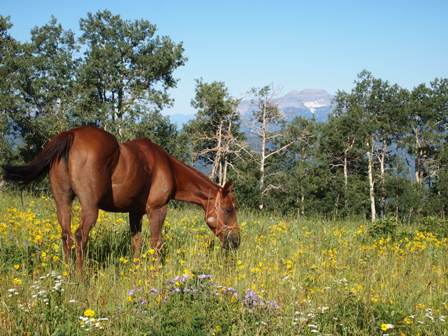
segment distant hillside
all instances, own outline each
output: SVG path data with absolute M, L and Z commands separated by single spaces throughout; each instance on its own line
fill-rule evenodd
M 308 118 L 314 118 L 318 121 L 326 121 L 332 109 L 333 96 L 324 90 L 316 89 L 307 89 L 299 91 L 294 90 L 281 97 L 274 100 L 274 101 L 279 107 L 287 121 L 290 121 L 296 117 L 300 116 Z M 250 100 L 245 100 L 239 105 L 239 109 L 243 122 L 252 119 L 252 113 L 256 107 Z
M 281 97 L 274 100 L 282 112 L 287 122 L 291 121 L 296 117 L 315 118 L 315 120 L 322 122 L 327 120 L 328 117 L 332 110 L 333 96 L 324 90 L 318 89 L 306 89 L 300 91 L 294 90 Z M 250 100 L 243 100 L 238 107 L 242 122 L 242 128 L 244 132 L 247 132 L 252 123 L 252 114 L 256 107 Z M 180 114 L 170 115 L 171 121 L 176 124 L 178 128 L 181 128 L 183 124 L 194 118 L 194 115 Z
M 333 99 L 334 97 L 324 90 L 312 89 L 299 90 L 294 90 L 281 97 L 274 100 L 274 101 L 278 106 L 284 117 L 287 122 L 291 122 L 295 117 L 313 118 L 317 121 L 322 122 L 326 121 L 333 108 Z M 246 136 L 246 138 L 251 147 L 257 149 L 257 145 L 258 145 L 255 134 L 250 130 L 254 127 L 253 113 L 257 107 L 249 99 L 241 102 L 238 108 L 241 116 L 241 129 Z

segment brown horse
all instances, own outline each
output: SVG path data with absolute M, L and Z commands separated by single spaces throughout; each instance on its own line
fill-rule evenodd
M 198 204 L 204 209 L 206 222 L 215 235 L 219 238 L 224 248 L 238 248 L 240 241 L 240 232 L 237 220 L 231 183 L 221 188 L 199 171 L 179 161 L 148 139 L 139 139 L 119 144 L 114 136 L 101 129 L 93 127 L 81 127 L 61 133 L 50 140 L 41 153 L 26 166 L 4 166 L 5 180 L 20 182 L 26 184 L 36 179 L 49 171 L 51 186 L 57 209 L 57 217 L 62 229 L 62 239 L 66 263 L 70 260 L 73 241 L 71 235 L 71 209 L 74 196 L 78 197 L 81 207 L 81 220 L 75 236 L 76 242 L 76 266 L 78 271 L 82 272 L 83 259 L 90 230 L 96 223 L 99 209 L 115 212 L 128 212 L 132 237 L 131 244 L 134 256 L 138 258 L 141 247 L 141 220 L 145 212 L 150 220 L 151 234 L 151 246 L 158 252 L 161 247 L 161 228 L 167 213 L 167 204 L 172 199 Z

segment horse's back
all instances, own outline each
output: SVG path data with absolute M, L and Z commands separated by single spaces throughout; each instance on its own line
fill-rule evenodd
M 82 152 L 91 155 L 91 153 L 94 153 L 96 158 L 99 158 L 110 155 L 112 153 L 118 150 L 119 144 L 115 137 L 111 134 L 99 128 L 91 126 L 86 126 L 72 129 L 71 131 L 74 135 L 74 139 L 71 151 Z

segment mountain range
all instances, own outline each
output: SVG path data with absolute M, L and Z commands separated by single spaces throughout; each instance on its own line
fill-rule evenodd
M 307 118 L 313 118 L 317 121 L 321 122 L 326 121 L 333 108 L 333 96 L 326 91 L 321 89 L 305 89 L 300 91 L 296 90 L 291 91 L 283 96 L 274 99 L 273 101 L 279 108 L 287 122 L 291 122 L 294 118 L 299 116 Z M 253 101 L 249 100 L 242 100 L 238 107 L 238 110 L 241 116 L 242 126 L 243 130 L 249 128 L 253 118 L 253 111 L 257 108 Z M 170 115 L 170 120 L 179 127 L 195 117 L 192 115 L 180 114 Z

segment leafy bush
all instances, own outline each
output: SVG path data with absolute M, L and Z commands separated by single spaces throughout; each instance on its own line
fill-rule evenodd
M 439 238 L 443 238 L 448 237 L 448 221 L 445 219 L 440 218 L 440 217 L 429 216 L 423 218 L 419 220 L 419 229 L 422 231 L 426 232 L 430 232 L 437 236 Z
M 397 233 L 397 229 L 399 224 L 399 220 L 395 217 L 386 217 L 377 221 L 371 226 L 369 227 L 368 232 L 370 236 L 375 238 L 379 237 L 388 236 L 394 238 L 396 237 Z

